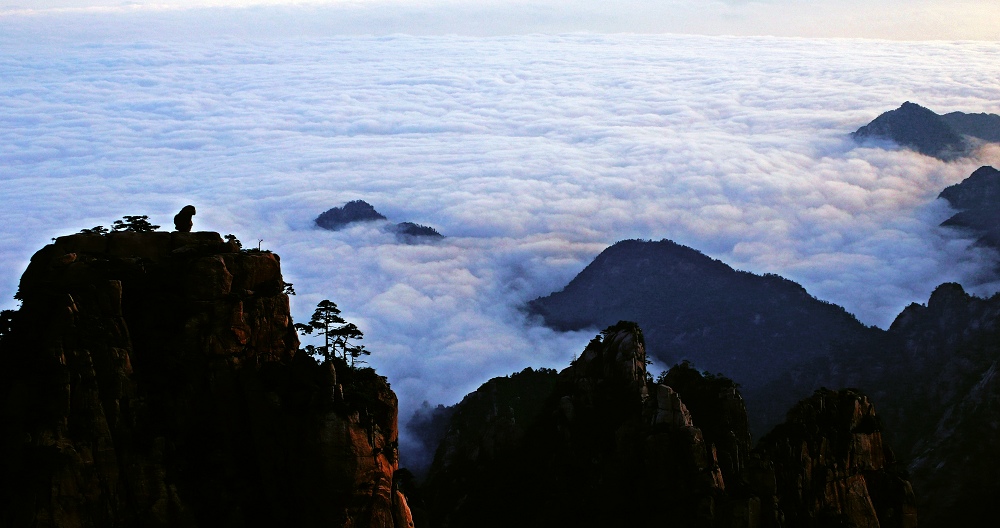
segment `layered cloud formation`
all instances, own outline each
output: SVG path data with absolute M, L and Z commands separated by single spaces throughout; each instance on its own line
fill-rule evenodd
M 798 281 L 816 296 L 845 306 L 868 324 L 887 325 L 908 302 L 923 301 L 941 281 L 979 282 L 984 254 L 934 227 L 950 213 L 934 196 L 984 163 L 1000 164 L 1000 151 L 981 151 L 979 159 L 945 163 L 904 150 L 856 146 L 847 133 L 908 99 L 939 111 L 1000 112 L 999 43 L 915 43 L 667 36 L 355 37 L 259 41 L 214 40 L 126 43 L 30 42 L 7 35 L 0 44 L 0 300 L 7 309 L 29 256 L 52 238 L 139 213 L 168 228 L 172 217 L 184 204 L 196 204 L 195 229 L 237 234 L 245 244 L 279 252 L 287 281 L 295 283 L 294 314 L 305 321 L 318 300 L 332 298 L 365 333 L 372 362 L 400 394 L 404 419 L 424 400 L 450 404 L 488 378 L 532 366 L 561 367 L 584 346 L 591 334 L 558 334 L 531 324 L 517 309 L 524 302 L 562 286 L 603 249 L 621 238 L 671 238 L 747 271 L 777 273 Z M 448 238 L 425 245 L 398 245 L 393 235 L 362 225 L 335 232 L 316 229 L 311 222 L 321 211 L 363 198 L 387 216 L 433 226 Z

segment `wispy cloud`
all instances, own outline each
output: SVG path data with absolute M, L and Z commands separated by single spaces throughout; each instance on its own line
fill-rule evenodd
M 0 244 L 0 297 L 9 308 L 18 278 L 32 252 L 56 236 L 133 214 L 148 214 L 162 226 L 186 203 L 197 205 L 196 228 L 236 234 L 247 244 L 280 252 L 286 280 L 295 283 L 294 314 L 304 320 L 319 299 L 333 298 L 364 331 L 373 362 L 400 393 L 404 418 L 422 401 L 452 403 L 487 378 L 532 366 L 562 366 L 591 336 L 561 335 L 527 323 L 517 305 L 563 285 L 605 247 L 622 238 L 673 238 L 748 271 L 778 273 L 799 281 L 819 297 L 844 305 L 866 322 L 886 325 L 906 303 L 923 300 L 940 281 L 972 281 L 984 255 L 940 234 L 934 226 L 950 214 L 934 196 L 985 162 L 1000 164 L 1000 151 L 987 151 L 982 159 L 945 163 L 906 151 L 856 147 L 846 134 L 906 99 L 946 111 L 1000 112 L 999 43 L 924 43 L 648 36 L 416 37 L 293 39 L 258 42 L 200 39 L 183 42 L 30 43 L 6 33 L 0 46 Z M 433 226 L 449 238 L 431 245 L 397 245 L 392 235 L 364 225 L 332 233 L 311 226 L 319 212 L 360 197 L 389 217 Z

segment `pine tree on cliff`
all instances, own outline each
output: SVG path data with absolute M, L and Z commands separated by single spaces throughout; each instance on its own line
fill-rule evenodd
M 310 345 L 305 348 L 311 354 L 319 353 L 328 360 L 338 356 L 347 361 L 349 357 L 352 368 L 359 356 L 371 354 L 363 345 L 356 345 L 351 342 L 363 339 L 363 332 L 353 323 L 348 323 L 340 316 L 341 311 L 333 301 L 323 299 L 317 306 L 308 324 L 296 323 L 295 328 L 304 335 L 309 334 L 315 331 L 324 337 L 324 345 L 318 347 Z

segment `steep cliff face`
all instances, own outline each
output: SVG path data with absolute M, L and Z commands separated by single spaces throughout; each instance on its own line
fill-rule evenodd
M 881 424 L 869 399 L 854 390 L 833 391 L 824 389 L 798 404 L 789 412 L 787 420 L 762 439 L 754 454 L 756 465 L 754 482 L 770 481 L 773 477 L 775 494 L 773 500 L 765 500 L 764 511 L 774 508 L 786 526 L 845 527 L 917 527 L 914 494 L 905 474 L 896 465 L 891 451 L 885 446 L 881 433 Z
M 0 420 L 0 525 L 9 526 L 77 527 L 188 526 L 410 526 L 407 503 L 392 481 L 396 466 L 396 398 L 385 382 L 372 372 L 353 371 L 344 365 L 322 364 L 296 351 L 299 342 L 292 327 L 277 254 L 241 251 L 215 233 L 150 233 L 64 236 L 35 254 L 19 285 L 22 305 L 0 343 L 0 400 L 3 404 Z

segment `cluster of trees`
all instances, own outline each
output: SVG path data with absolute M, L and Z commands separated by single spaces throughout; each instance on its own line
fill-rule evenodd
M 341 312 L 335 303 L 329 300 L 322 300 L 317 306 L 308 323 L 295 323 L 295 328 L 304 335 L 308 335 L 314 332 L 324 338 L 324 345 L 307 345 L 303 350 L 312 355 L 321 355 L 327 360 L 340 357 L 354 367 L 356 362 L 363 363 L 359 358 L 371 354 L 363 345 L 357 344 L 363 337 L 361 330 L 353 323 L 346 322 L 341 316 Z
M 154 225 L 149 222 L 147 215 L 126 215 L 120 220 L 113 221 L 111 232 L 149 232 L 154 231 L 160 227 L 159 225 Z M 95 227 L 81 230 L 79 233 L 103 235 L 109 233 L 109 230 L 103 226 L 95 226 Z

